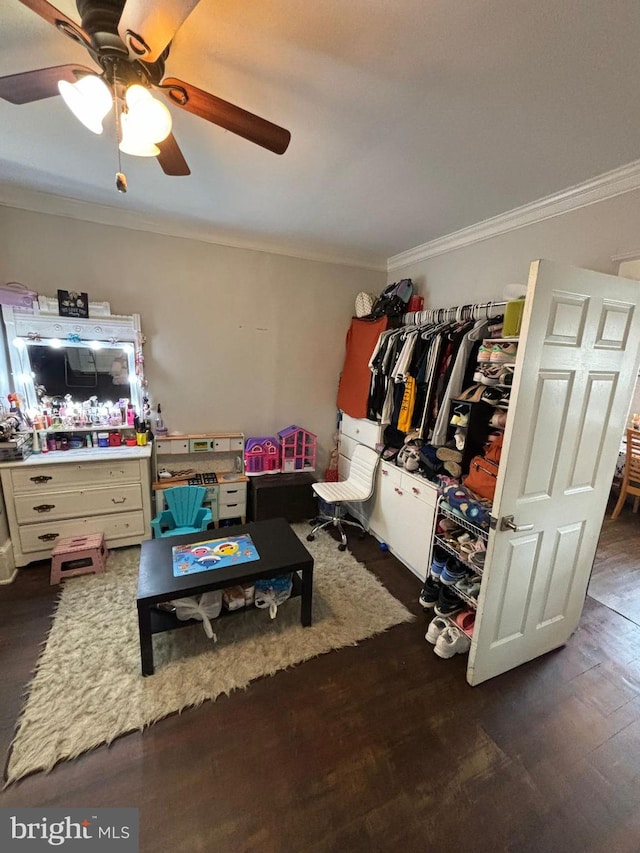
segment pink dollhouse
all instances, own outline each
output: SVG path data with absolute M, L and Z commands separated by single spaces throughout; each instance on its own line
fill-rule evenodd
M 281 469 L 280 464 L 280 450 L 278 439 L 274 437 L 255 437 L 246 439 L 244 454 L 245 471 L 248 476 L 256 476 L 264 474 L 268 474 L 279 473 Z
M 281 452 L 281 468 L 283 472 L 315 471 L 317 437 L 312 433 L 294 424 L 278 432 Z

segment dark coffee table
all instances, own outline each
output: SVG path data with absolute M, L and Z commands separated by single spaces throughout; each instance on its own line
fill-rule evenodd
M 312 624 L 313 559 L 284 518 L 274 519 L 178 536 L 142 541 L 137 601 L 142 670 L 144 676 L 154 674 L 152 635 L 192 624 L 197 620 L 181 621 L 172 613 L 156 609 L 155 605 L 172 599 L 196 595 L 242 583 L 293 572 L 292 597 L 301 596 L 301 624 L 306 627 Z M 249 533 L 259 555 L 259 560 L 178 577 L 173 577 L 172 546 Z M 246 609 L 235 611 L 222 611 L 221 615 L 233 615 Z

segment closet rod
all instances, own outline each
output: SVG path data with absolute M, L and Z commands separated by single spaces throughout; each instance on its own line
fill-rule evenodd
M 503 311 L 493 314 L 493 309 L 503 309 L 506 305 L 507 301 L 489 301 L 491 302 L 470 304 L 445 308 L 431 308 L 416 312 L 405 313 L 402 317 L 402 325 L 419 325 L 444 322 L 451 320 L 464 320 L 493 319 L 501 315 Z

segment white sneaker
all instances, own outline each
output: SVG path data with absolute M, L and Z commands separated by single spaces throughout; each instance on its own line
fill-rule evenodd
M 462 654 L 468 652 L 472 641 L 457 627 L 449 625 L 438 637 L 434 649 L 435 654 L 442 658 L 447 659 L 452 657 L 456 654 Z
M 451 626 L 451 620 L 438 616 L 436 616 L 431 622 L 425 635 L 425 639 L 430 643 L 435 645 L 439 637 L 445 630 L 447 628 Z

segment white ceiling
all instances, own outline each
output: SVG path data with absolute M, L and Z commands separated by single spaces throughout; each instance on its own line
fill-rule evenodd
M 78 123 L 59 97 L 18 107 L 0 100 L 0 181 L 142 214 L 179 220 L 220 233 L 376 264 L 397 253 L 573 185 L 640 157 L 640 4 L 635 0 L 386 0 L 202 0 L 174 38 L 166 74 L 179 77 L 291 130 L 293 142 L 280 157 L 172 106 L 174 132 L 193 173 L 187 178 L 166 177 L 154 159 L 123 157 L 130 190 L 124 197 L 115 191 L 116 150 L 112 132 L 97 138 Z M 0 75 L 69 62 L 92 65 L 87 53 L 16 0 L 2 0 L 0 31 Z M 53 5 L 77 20 L 74 0 L 59 0 Z

